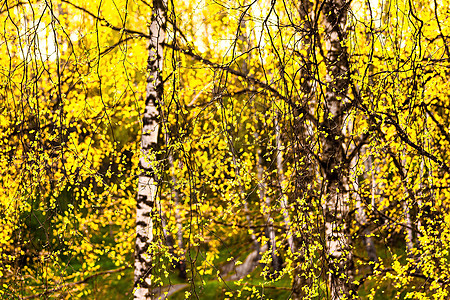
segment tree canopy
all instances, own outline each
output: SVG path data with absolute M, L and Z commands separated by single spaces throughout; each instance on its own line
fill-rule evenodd
M 239 1 L 231 0 L 153 1 L 107 0 L 4 0 L 0 6 L 0 296 L 6 299 L 146 299 L 168 294 L 170 299 L 449 299 L 450 268 L 450 21 L 449 1 L 373 0 Z

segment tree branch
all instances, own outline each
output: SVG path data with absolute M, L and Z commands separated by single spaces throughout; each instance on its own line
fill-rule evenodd
M 276 97 L 287 102 L 287 103 L 296 108 L 308 118 L 308 120 L 312 122 L 317 125 L 317 119 L 306 110 L 302 108 L 297 105 L 289 98 L 283 95 L 276 89 L 267 83 L 260 80 L 256 78 L 251 75 L 247 75 L 239 71 L 234 69 L 227 65 L 219 64 L 211 61 L 197 54 L 191 49 L 184 49 L 178 46 L 171 44 L 166 43 L 164 46 L 180 52 L 191 57 L 196 60 L 215 69 L 223 70 L 238 77 L 242 78 L 255 85 L 257 85 L 269 91 Z
M 83 279 L 76 282 L 69 283 L 61 285 L 49 290 L 47 290 L 41 293 L 21 298 L 21 300 L 39 298 L 59 291 L 65 288 L 72 287 L 79 284 L 83 284 L 88 282 L 91 279 L 101 275 L 110 274 L 123 271 L 128 268 L 129 268 L 129 266 L 125 266 L 119 269 L 103 271 L 93 274 Z
M 134 34 L 141 37 L 146 37 L 144 38 L 150 39 L 150 35 L 147 34 L 142 32 L 129 29 L 123 27 L 119 27 L 115 26 L 108 21 L 104 18 L 97 15 L 84 8 L 72 3 L 69 1 L 65 0 L 61 0 L 62 2 L 70 5 L 86 13 L 95 19 L 99 21 L 104 23 L 104 25 L 116 31 L 122 31 L 130 34 Z

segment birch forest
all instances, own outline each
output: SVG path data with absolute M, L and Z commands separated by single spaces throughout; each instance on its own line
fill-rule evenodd
M 297 299 L 390 299 L 450 299 L 450 0 L 0 0 L 0 299 Z

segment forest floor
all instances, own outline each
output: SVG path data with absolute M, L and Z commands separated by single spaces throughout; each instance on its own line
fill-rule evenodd
M 221 269 L 221 277 L 226 281 L 233 281 L 241 279 L 245 277 L 249 274 L 256 268 L 258 264 L 259 258 L 258 252 L 254 250 L 248 255 L 242 264 L 236 266 L 236 260 L 232 260 L 232 261 L 224 265 Z M 154 289 L 153 292 L 157 300 L 165 300 L 170 296 L 182 290 L 189 285 L 185 283 L 179 283 L 177 284 L 172 284 L 159 287 Z

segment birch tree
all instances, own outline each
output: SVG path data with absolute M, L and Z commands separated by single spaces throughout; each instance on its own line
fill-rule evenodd
M 153 233 L 152 210 L 155 205 L 159 180 L 158 165 L 155 152 L 158 144 L 159 124 L 161 108 L 164 104 L 163 95 L 163 84 L 162 75 L 164 55 L 163 44 L 165 40 L 165 35 L 167 12 L 167 2 L 163 0 L 154 0 L 149 31 L 150 35 L 147 82 L 145 108 L 142 121 L 142 134 L 141 149 L 142 153 L 139 161 L 140 171 L 138 185 L 137 205 L 136 214 L 136 240 L 135 261 L 134 284 L 135 288 L 134 295 L 134 299 L 148 299 L 152 296 L 151 283 L 151 246 L 153 239 Z
M 340 0 L 326 0 L 323 4 L 323 20 L 325 29 L 324 38 L 326 46 L 327 83 L 324 104 L 324 119 L 320 129 L 324 137 L 323 146 L 323 156 L 321 160 L 326 194 L 324 199 L 326 247 L 329 257 L 328 266 L 331 299 L 347 299 L 352 293 L 352 252 L 349 232 L 348 215 L 349 211 L 348 184 L 348 165 L 342 143 L 344 137 L 342 131 L 345 111 L 344 104 L 349 86 L 350 74 L 347 50 L 345 44 L 348 3 Z
M 57 7 L 46 1 L 23 2 L 11 0 L 1 5 L 0 82 L 0 278 L 0 296 L 27 299 L 68 297 L 106 299 L 134 294 L 137 299 L 152 299 L 151 285 L 167 290 L 176 278 L 170 249 L 184 249 L 187 274 L 186 290 L 174 297 L 222 298 L 342 299 L 351 297 L 448 299 L 450 238 L 449 95 L 448 4 L 435 1 L 350 1 L 331 0 L 319 1 L 183 1 L 169 4 L 161 0 L 153 2 L 61 0 Z M 271 261 L 263 229 L 269 227 L 272 251 L 284 258 L 276 277 L 261 279 L 265 274 L 259 261 Z M 163 74 L 163 45 L 173 53 L 171 70 Z M 220 270 L 230 261 L 237 274 L 221 275 Z M 178 244 L 163 245 L 162 237 L 178 236 Z M 249 39 L 238 38 L 244 16 Z M 145 98 L 147 106 L 143 116 L 139 116 L 138 101 Z M 162 126 L 172 129 L 158 134 Z M 167 159 L 163 177 L 162 159 Z M 164 213 L 159 221 L 156 210 Z

